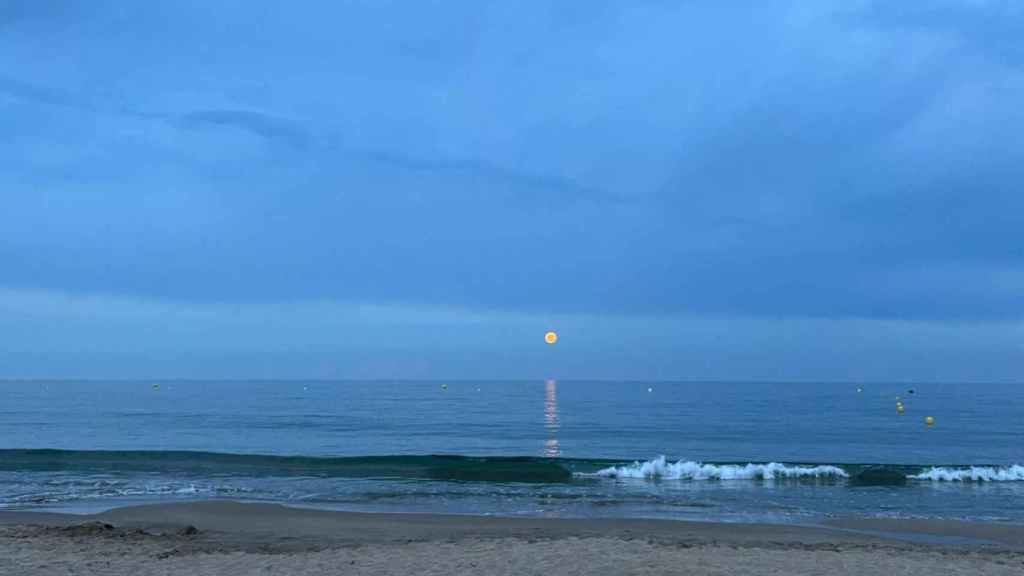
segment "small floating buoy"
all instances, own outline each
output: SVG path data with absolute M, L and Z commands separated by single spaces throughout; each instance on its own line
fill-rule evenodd
M 556 343 L 558 339 L 558 335 L 553 331 L 549 331 L 544 335 L 544 339 L 547 344 L 552 345 Z
M 934 418 L 932 416 L 928 416 L 925 418 L 925 422 L 927 426 L 933 426 L 935 422 Z
M 859 387 L 855 390 L 859 393 L 862 393 L 863 391 L 863 389 Z
M 648 387 L 646 391 L 650 393 L 653 392 L 653 388 L 652 387 Z

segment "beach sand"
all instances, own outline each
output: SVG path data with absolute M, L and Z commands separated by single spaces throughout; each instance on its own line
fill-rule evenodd
M 933 521 L 845 520 L 814 527 L 702 523 L 651 520 L 507 518 L 404 514 L 366 514 L 299 509 L 267 504 L 203 502 L 129 507 L 89 516 L 25 512 L 0 512 L 0 575 L 34 575 L 281 574 L 302 576 L 320 574 L 471 574 L 475 575 L 646 574 L 826 574 L 891 575 L 1024 574 L 1024 526 Z

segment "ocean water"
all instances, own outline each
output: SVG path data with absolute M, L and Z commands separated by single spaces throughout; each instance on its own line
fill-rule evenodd
M 128 504 L 195 499 L 234 499 L 346 510 L 580 517 L 649 517 L 724 521 L 813 522 L 832 517 L 923 517 L 1024 522 L 1024 406 L 1019 386 L 963 383 L 887 384 L 551 381 L 494 382 L 310 381 L 157 382 L 0 381 L 0 508 L 89 512 Z

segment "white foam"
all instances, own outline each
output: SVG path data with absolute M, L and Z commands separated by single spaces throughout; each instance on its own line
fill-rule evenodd
M 644 462 L 635 462 L 629 465 L 605 468 L 597 472 L 596 476 L 616 478 L 653 478 L 699 480 L 766 480 L 800 478 L 844 478 L 848 476 L 846 472 L 837 467 L 828 465 L 802 466 L 773 463 L 758 464 L 750 463 L 741 465 L 733 464 L 707 464 L 691 461 L 668 462 L 664 456 L 660 456 L 656 459 Z
M 981 467 L 959 468 L 933 467 L 919 474 L 907 476 L 912 479 L 945 482 L 995 482 L 1024 481 L 1024 465 L 1013 465 L 1005 467 Z
M 215 492 L 212 487 L 204 486 L 196 486 L 193 482 L 187 485 L 175 484 L 164 484 L 149 483 L 140 487 L 130 487 L 116 491 L 115 495 L 126 496 L 167 495 L 181 495 L 204 494 Z

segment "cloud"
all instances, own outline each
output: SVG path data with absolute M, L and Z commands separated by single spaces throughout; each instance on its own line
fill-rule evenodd
M 1002 0 L 942 0 L 925 3 L 901 3 L 875 2 L 858 17 L 875 26 L 889 26 L 901 29 L 951 34 L 968 47 L 1005 65 L 1019 68 L 1024 62 L 1024 48 L 1018 40 L 1024 35 L 1024 10 L 1019 3 Z
M 258 112 L 242 110 L 203 110 L 187 113 L 178 120 L 178 124 L 185 129 L 199 129 L 211 127 L 230 127 L 245 130 L 271 141 L 279 141 L 288 145 L 301 148 L 308 144 L 310 136 L 296 123 Z
M 16 98 L 56 106 L 90 108 L 63 91 L 33 85 L 8 78 L 0 78 L 0 93 Z
M 0 285 L 193 302 L 312 300 L 469 308 L 488 312 L 945 320 L 1020 318 L 1024 308 L 1012 295 L 1024 263 L 1017 247 L 1024 202 L 1012 185 L 1021 178 L 1024 78 L 1015 63 L 1008 3 L 939 3 L 926 10 L 871 3 L 776 3 L 743 10 L 711 3 L 502 7 L 492 4 L 403 7 L 372 3 L 310 5 L 303 10 L 182 2 L 144 8 L 83 4 L 63 16 L 42 9 L 5 20 L 8 32 L 0 41 L 0 111 L 9 119 L 0 150 L 13 168 L 0 172 L 6 210 L 0 216 Z

